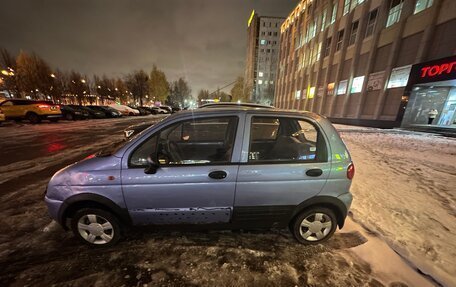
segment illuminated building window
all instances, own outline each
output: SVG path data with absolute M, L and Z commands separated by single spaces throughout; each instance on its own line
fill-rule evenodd
M 322 16 L 321 31 L 323 32 L 326 26 L 326 20 L 327 12 L 326 8 L 323 12 Z
M 341 95 L 346 94 L 347 88 L 348 80 L 342 80 L 344 81 L 340 81 L 337 87 L 337 90 L 336 95 Z
M 332 11 L 330 24 L 333 24 L 335 22 L 337 14 L 337 4 L 334 4 L 333 7 Z
M 266 45 L 267 41 L 263 39 L 261 39 L 260 42 L 261 45 Z
M 415 5 L 414 14 L 416 14 L 432 6 L 433 2 L 433 0 L 417 0 Z
M 264 73 L 263 75 L 263 72 L 259 72 L 258 75 L 259 77 L 263 77 Z
M 343 11 L 343 15 L 346 15 L 350 10 L 350 0 L 345 0 L 344 5 Z
M 258 84 L 261 85 L 263 82 L 263 80 L 258 80 Z
M 398 22 L 399 22 L 403 5 L 403 0 L 392 0 L 391 3 L 390 9 L 388 15 L 386 26 L 387 27 L 388 27 Z
M 353 80 L 353 82 L 351 88 L 351 93 L 357 93 L 361 92 L 363 83 L 364 81 L 364 76 L 359 76 L 361 77 L 355 77 Z

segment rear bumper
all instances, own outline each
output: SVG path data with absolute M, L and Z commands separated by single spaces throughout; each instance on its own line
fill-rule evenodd
M 46 115 L 40 115 L 39 114 L 40 118 L 45 119 L 49 119 L 62 118 L 62 114 L 46 114 L 48 115 L 44 114 Z
M 347 213 L 350 208 L 352 203 L 353 197 L 351 193 L 349 192 L 343 194 L 338 196 L 338 198 L 346 207 Z

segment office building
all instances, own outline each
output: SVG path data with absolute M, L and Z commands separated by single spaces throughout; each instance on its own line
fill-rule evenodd
M 455 126 L 456 88 L 456 65 L 454 56 L 456 52 L 456 0 L 302 0 L 281 26 L 281 41 L 278 72 L 274 104 L 280 108 L 306 110 L 317 112 L 329 117 L 333 122 L 386 127 L 427 124 L 429 110 L 438 109 L 438 115 L 431 125 L 440 125 Z M 416 79 L 423 74 L 421 80 Z
M 247 23 L 248 40 L 247 47 L 246 67 L 244 79 L 246 87 L 249 92 L 249 100 L 252 102 L 271 105 L 273 104 L 275 85 L 276 71 L 278 64 L 278 55 L 280 44 L 280 28 L 285 18 L 260 16 L 253 10 Z

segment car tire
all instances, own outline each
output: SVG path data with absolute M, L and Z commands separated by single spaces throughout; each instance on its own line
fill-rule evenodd
M 27 113 L 26 117 L 29 122 L 33 124 L 37 124 L 41 122 L 41 119 L 37 114 L 33 112 L 28 112 L 30 113 Z
M 65 119 L 69 121 L 73 121 L 74 119 L 74 118 L 73 114 L 69 113 L 66 113 L 68 114 L 65 114 Z
M 50 122 L 57 123 L 59 120 L 59 118 L 53 118 L 48 120 L 50 120 Z
M 76 212 L 71 219 L 71 227 L 74 234 L 80 241 L 87 245 L 94 247 L 109 247 L 114 245 L 121 239 L 121 228 L 118 219 L 111 213 L 104 210 L 93 208 L 83 208 Z
M 130 111 L 129 116 L 134 116 L 134 113 L 131 112 Z
M 290 227 L 292 232 L 294 236 L 300 243 L 305 244 L 318 244 L 323 242 L 327 240 L 332 236 L 335 231 L 337 227 L 337 219 L 334 212 L 330 209 L 322 207 L 312 207 L 301 212 L 295 219 Z

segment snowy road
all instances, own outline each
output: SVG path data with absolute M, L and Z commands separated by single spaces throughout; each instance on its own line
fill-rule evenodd
M 259 232 L 219 231 L 135 231 L 115 247 L 98 251 L 88 249 L 50 221 L 42 198 L 47 181 L 55 171 L 98 150 L 101 146 L 124 137 L 121 132 L 127 125 L 153 120 L 153 116 L 110 120 L 97 120 L 36 125 L 11 125 L 0 128 L 0 286 L 49 286 L 53 284 L 60 286 L 144 286 L 247 286 L 432 286 L 432 281 L 422 276 L 396 254 L 397 251 L 412 264 L 447 285 L 455 284 L 451 274 L 453 266 L 448 263 L 455 250 L 454 193 L 455 165 L 455 141 L 439 138 L 429 138 L 416 134 L 410 135 L 340 126 L 344 138 L 350 149 L 357 168 L 353 189 L 355 200 L 352 211 L 354 219 L 374 232 L 368 232 L 348 218 L 346 227 L 325 244 L 310 247 L 297 244 L 286 229 Z M 419 159 L 414 158 L 413 151 L 422 155 Z M 432 166 L 433 172 L 426 172 Z M 426 225 L 425 233 L 421 223 Z

